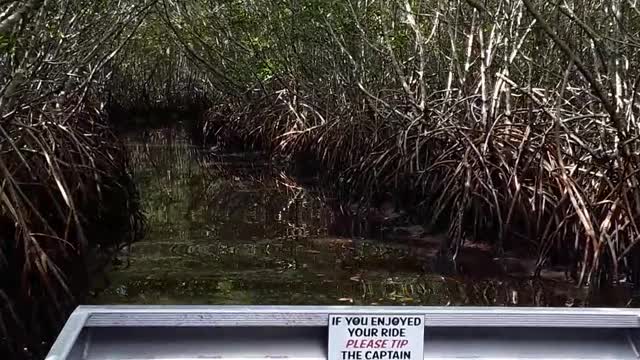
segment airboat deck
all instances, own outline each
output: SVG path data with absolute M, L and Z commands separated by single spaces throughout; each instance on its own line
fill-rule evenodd
M 333 315 L 408 315 L 424 317 L 424 359 L 639 359 L 640 333 L 640 311 L 630 309 L 501 308 L 443 307 L 244 306 L 81 306 L 71 315 L 45 360 L 156 360 L 252 359 L 327 360 L 329 317 Z

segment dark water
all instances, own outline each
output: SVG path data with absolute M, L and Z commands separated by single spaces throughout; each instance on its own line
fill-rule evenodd
M 215 155 L 192 146 L 183 130 L 162 129 L 128 137 L 127 141 L 147 218 L 146 239 L 132 246 L 128 254 L 120 257 L 121 263 L 113 267 L 104 278 L 96 278 L 96 294 L 93 300 L 95 304 L 353 304 L 579 306 L 634 306 L 628 291 L 620 287 L 590 294 L 563 280 L 533 280 L 526 277 L 486 275 L 445 277 L 428 270 L 425 250 L 414 244 L 347 237 L 348 227 L 361 226 L 362 221 L 346 220 L 326 196 L 308 186 L 303 187 L 265 160 L 252 154 Z

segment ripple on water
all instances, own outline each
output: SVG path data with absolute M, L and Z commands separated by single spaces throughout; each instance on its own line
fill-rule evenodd
M 566 283 L 506 277 L 488 278 L 445 277 L 424 272 L 426 250 L 395 243 L 335 237 L 336 224 L 343 221 L 316 192 L 303 189 L 265 162 L 257 162 L 254 155 L 249 161 L 239 154 L 231 156 L 212 156 L 191 145 L 183 131 L 176 129 L 161 129 L 147 132 L 146 137 L 134 136 L 127 141 L 148 221 L 146 239 L 131 246 L 127 266 L 116 267 L 107 274 L 107 280 L 96 279 L 97 295 L 93 300 L 97 304 L 129 303 L 154 304 L 372 304 L 578 306 L 600 305 L 626 306 L 627 294 L 595 297 Z M 413 236 L 414 228 L 407 227 L 407 236 Z

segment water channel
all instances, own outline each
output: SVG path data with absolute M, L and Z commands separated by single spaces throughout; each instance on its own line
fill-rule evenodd
M 125 135 L 147 220 L 145 239 L 131 246 L 108 271 L 106 275 L 95 277 L 95 289 L 91 301 L 95 304 L 335 304 L 554 306 L 635 306 L 635 300 L 623 286 L 593 293 L 579 289 L 564 279 L 532 279 L 526 276 L 497 275 L 481 271 L 445 276 L 431 270 L 426 265 L 430 252 L 412 243 L 348 236 L 354 226 L 362 226 L 363 220 L 343 216 L 327 195 L 312 186 L 303 186 L 268 160 L 256 154 L 231 154 L 202 149 L 192 143 L 186 131 L 180 127 L 168 127 Z

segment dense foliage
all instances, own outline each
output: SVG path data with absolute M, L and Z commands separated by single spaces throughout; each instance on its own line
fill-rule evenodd
M 109 129 L 104 112 L 104 81 L 109 75 L 108 65 L 134 31 L 150 4 L 131 2 L 66 0 L 58 1 L 31 0 L 27 1 L 0 1 L 0 300 L 0 359 L 40 357 L 48 350 L 50 337 L 60 328 L 75 305 L 86 293 L 89 273 L 96 262 L 94 255 L 98 249 L 113 250 L 127 239 L 123 233 L 135 237 L 139 230 L 139 214 L 136 201 L 136 193 L 127 170 L 127 157 L 118 141 Z
M 457 1 L 319 1 L 315 0 L 179 1 L 164 0 L 156 10 L 193 65 L 208 73 L 202 80 L 217 98 L 227 96 L 208 112 L 205 130 L 225 139 L 237 134 L 245 141 L 287 156 L 306 156 L 323 165 L 325 174 L 337 175 L 354 194 L 367 195 L 388 191 L 412 193 L 422 206 L 425 223 L 448 223 L 450 243 L 442 250 L 454 257 L 465 238 L 493 242 L 498 252 L 514 247 L 529 248 L 538 253 L 540 268 L 551 259 L 570 265 L 581 283 L 590 283 L 602 277 L 612 280 L 633 273 L 638 261 L 635 246 L 639 238 L 640 192 L 638 185 L 638 113 L 640 14 L 637 1 L 571 1 L 549 2 L 527 0 Z
M 132 230 L 138 229 L 134 198 L 123 152 L 107 125 L 104 108 L 117 112 L 211 106 L 201 117 L 204 136 L 222 143 L 242 142 L 286 157 L 313 161 L 327 178 L 359 202 L 387 193 L 405 197 L 435 231 L 444 224 L 449 234 L 441 255 L 455 258 L 466 239 L 490 242 L 498 253 L 515 248 L 537 252 L 539 270 L 551 261 L 567 264 L 582 285 L 625 278 L 640 281 L 640 175 L 639 171 L 640 3 L 636 0 L 451 0 L 138 0 L 117 1 L 54 0 L 0 1 L 0 275 L 2 349 L 36 351 L 25 334 L 34 332 L 35 308 L 45 312 L 49 328 L 57 327 L 71 298 L 82 292 L 82 281 L 68 274 L 84 274 L 86 256 L 96 245 L 115 247 L 118 241 L 89 237 L 89 231 L 114 222 Z M 20 330 L 8 340 L 9 328 Z

